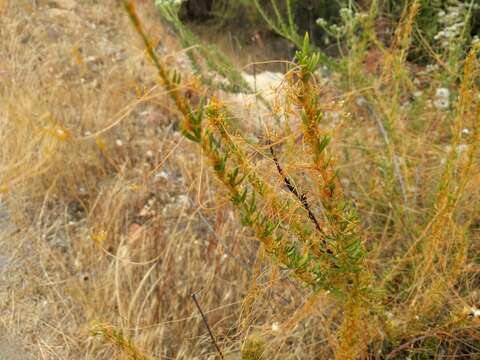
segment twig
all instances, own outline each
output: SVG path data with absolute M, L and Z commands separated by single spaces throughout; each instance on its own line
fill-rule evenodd
M 272 144 L 268 138 L 267 143 L 268 147 L 269 145 L 270 152 L 275 163 L 277 170 L 281 176 L 288 190 L 294 194 L 298 199 L 301 203 L 304 208 L 307 212 L 309 217 L 314 224 L 316 228 L 321 234 L 325 234 L 309 205 L 307 197 L 304 193 L 300 194 L 297 189 L 293 184 L 291 179 L 285 174 L 279 162 Z
M 409 348 L 409 347 L 413 346 L 413 344 L 417 342 L 425 339 L 429 337 L 429 336 L 424 335 L 426 336 L 420 336 L 413 339 L 401 345 L 386 355 L 386 359 L 390 359 L 392 358 L 398 353 Z
M 221 359 L 224 360 L 224 356 L 219 346 L 216 341 L 214 336 L 209 325 L 206 317 L 200 306 L 200 305 L 196 298 L 196 294 L 192 292 L 191 296 L 194 302 L 202 317 L 204 323 L 207 329 L 213 343 Z
M 284 172 L 276 155 L 273 145 L 269 139 L 267 139 L 267 145 L 269 146 L 270 152 L 275 163 L 277 170 L 282 178 L 288 190 L 294 194 L 298 198 L 301 203 L 303 207 L 307 212 L 309 217 L 314 224 L 317 230 L 324 236 L 326 235 L 310 207 L 307 197 L 304 193 L 300 194 L 297 189 L 293 184 L 292 181 Z M 324 252 L 333 256 L 333 252 L 327 246 L 325 239 L 323 238 L 321 241 L 325 247 Z M 338 268 L 338 264 L 332 264 L 337 268 Z

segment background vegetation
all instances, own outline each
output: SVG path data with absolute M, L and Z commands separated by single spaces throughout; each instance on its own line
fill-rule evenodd
M 318 25 L 319 19 L 323 19 L 330 25 L 342 25 L 340 9 L 350 8 L 359 11 L 369 11 L 373 4 L 376 12 L 376 26 L 377 34 L 388 41 L 409 1 L 405 0 L 397 1 L 373 1 L 369 0 L 357 1 L 340 0 L 336 1 L 325 1 L 298 0 L 290 2 L 296 27 L 301 35 L 308 31 L 314 44 L 327 50 L 332 47 L 331 44 L 335 42 L 330 33 L 323 27 Z M 184 20 L 195 23 L 206 23 L 214 27 L 231 27 L 233 31 L 242 25 L 242 30 L 237 32 L 241 34 L 248 33 L 248 28 L 252 28 L 258 31 L 272 30 L 264 20 L 258 10 L 259 5 L 270 14 L 274 13 L 274 4 L 285 14 L 286 1 L 257 0 L 242 0 L 233 2 L 226 0 L 208 0 L 192 1 L 188 0 L 182 2 L 180 9 L 180 17 Z M 465 14 L 465 9 L 472 6 L 471 21 L 467 36 L 472 37 L 479 34 L 480 28 L 478 4 L 474 1 L 422 1 L 418 1 L 421 7 L 416 17 L 417 29 L 412 36 L 416 45 L 409 60 L 416 62 L 428 62 L 428 56 L 424 50 L 420 51 L 422 39 L 435 47 L 434 41 L 437 34 L 456 21 L 462 21 Z

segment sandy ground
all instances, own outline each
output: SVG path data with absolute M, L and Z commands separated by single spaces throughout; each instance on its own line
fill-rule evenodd
M 13 228 L 10 223 L 8 215 L 0 203 L 0 300 L 0 310 L 5 316 L 1 316 L 0 327 L 0 359 L 5 360 L 27 360 L 32 358 L 18 330 L 21 327 L 17 312 L 15 305 L 14 297 L 15 289 L 22 289 L 23 285 L 22 279 L 24 276 L 22 267 L 19 265 L 21 261 L 18 253 L 13 252 L 11 247 L 9 241 L 13 232 Z M 7 324 L 6 318 L 10 320 Z
M 6 360 L 24 360 L 33 358 L 25 351 L 19 339 L 6 337 L 2 337 L 0 340 L 0 358 Z

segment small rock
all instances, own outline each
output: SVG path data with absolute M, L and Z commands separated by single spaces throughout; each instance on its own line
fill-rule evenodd
M 362 96 L 360 96 L 355 99 L 355 101 L 356 105 L 360 107 L 362 107 L 366 105 L 367 103 L 366 99 Z
M 282 73 L 266 71 L 255 75 L 251 75 L 247 73 L 241 73 L 244 79 L 252 89 L 265 95 L 270 95 L 271 98 L 276 91 L 276 90 L 281 84 L 285 76 Z

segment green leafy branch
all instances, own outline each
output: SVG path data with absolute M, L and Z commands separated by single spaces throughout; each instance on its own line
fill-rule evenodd
M 188 139 L 200 145 L 203 153 L 208 159 L 216 175 L 227 191 L 234 206 L 239 210 L 241 222 L 252 229 L 269 254 L 281 264 L 292 271 L 296 277 L 316 289 L 332 290 L 336 294 L 344 294 L 351 280 L 344 274 L 359 272 L 363 253 L 355 234 L 355 226 L 354 212 L 343 214 L 343 222 L 339 220 L 341 216 L 329 216 L 328 221 L 337 221 L 336 231 L 324 234 L 301 220 L 301 213 L 305 214 L 309 211 L 301 206 L 295 211 L 288 210 L 295 204 L 286 194 L 281 195 L 257 174 L 253 165 L 239 143 L 234 140 L 228 122 L 229 112 L 215 98 L 205 99 L 194 107 L 179 90 L 182 77 L 175 71 L 168 71 L 152 49 L 150 41 L 143 31 L 132 4 L 125 0 L 125 7 L 137 31 L 141 35 L 148 53 L 157 69 L 164 85 L 169 92 L 183 118 L 181 126 L 182 132 Z M 317 53 L 310 51 L 309 40 L 305 37 L 302 48 L 297 57 L 299 64 L 301 82 L 305 88 L 310 86 L 309 80 L 319 58 Z M 314 108 L 316 104 L 312 97 L 301 95 L 304 106 L 302 113 L 308 130 L 311 126 L 312 117 L 310 113 L 315 112 L 315 124 L 320 120 L 319 110 Z M 328 141 L 323 139 L 316 149 L 328 146 Z M 313 137 L 317 133 L 313 132 L 309 136 Z

